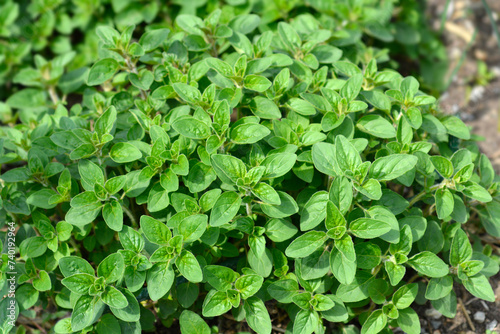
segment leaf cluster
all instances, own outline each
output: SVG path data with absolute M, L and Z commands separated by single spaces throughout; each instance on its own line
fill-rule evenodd
M 485 235 L 500 237 L 500 181 L 487 157 L 479 152 L 475 137 L 460 119 L 437 111 L 434 97 L 421 91 L 419 81 L 385 67 L 383 52 L 363 44 L 356 32 L 370 22 L 359 2 L 308 1 L 317 14 L 296 12 L 300 2 L 269 2 L 296 15 L 286 20 L 271 10 L 261 15 L 243 12 L 243 3 L 211 10 L 203 18 L 180 11 L 169 28 L 151 25 L 144 32 L 133 26 L 98 26 L 99 58 L 85 72 L 75 91 L 79 102 L 31 105 L 32 96 L 55 93 L 53 85 L 22 89 L 10 97 L 6 104 L 18 110 L 19 120 L 0 127 L 1 198 L 0 216 L 7 226 L 16 225 L 18 314 L 30 318 L 36 304 L 51 312 L 46 322 L 54 325 L 54 333 L 92 332 L 137 333 L 154 330 L 160 321 L 165 327 L 178 326 L 183 334 L 210 333 L 214 318 L 229 313 L 259 334 L 270 334 L 273 326 L 269 310 L 280 307 L 289 315 L 288 330 L 295 334 L 324 333 L 329 321 L 339 329 L 352 322 L 361 323 L 361 333 L 390 333 L 396 326 L 408 333 L 420 333 L 420 322 L 411 305 L 428 301 L 446 317 L 455 317 L 457 299 L 452 286 L 461 284 L 474 296 L 492 302 L 495 297 L 487 278 L 499 272 L 498 258 Z M 335 18 L 358 14 L 361 28 L 337 29 Z M 4 292 L 8 289 L 9 255 L 4 254 L 0 280 Z M 371 25 L 372 32 L 383 34 L 383 26 Z M 7 297 L 0 302 L 0 313 L 6 311 Z M 391 17 L 386 7 L 374 12 Z M 6 320 L 1 328 L 12 329 Z

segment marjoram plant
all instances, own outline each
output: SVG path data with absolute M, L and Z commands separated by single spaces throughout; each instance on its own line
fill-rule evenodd
M 18 250 L 16 299 L 18 316 L 33 320 L 35 305 L 45 308 L 43 322 L 54 324 L 54 333 L 138 333 L 155 330 L 159 323 L 187 334 L 216 332 L 217 318 L 225 315 L 261 334 L 270 334 L 279 321 L 275 315 L 288 314 L 287 334 L 329 333 L 343 328 L 354 334 L 352 325 L 359 326 L 362 334 L 390 333 L 397 327 L 410 334 L 420 334 L 420 321 L 412 305 L 427 302 L 447 317 L 455 317 L 457 301 L 454 286 L 462 285 L 474 296 L 489 301 L 496 299 L 487 278 L 499 272 L 498 260 L 484 235 L 500 236 L 500 182 L 485 154 L 481 154 L 467 126 L 458 118 L 437 111 L 435 98 L 420 91 L 417 79 L 383 68 L 376 50 L 361 43 L 343 45 L 347 32 L 320 17 L 305 13 L 266 25 L 267 29 L 258 29 L 261 17 L 245 13 L 227 21 L 218 8 L 203 18 L 188 14 L 178 14 L 170 29 L 153 26 L 138 34 L 132 24 L 120 31 L 102 24 L 95 32 L 100 39 L 99 58 L 85 73 L 85 83 L 74 90 L 75 99 L 53 98 L 51 107 L 30 106 L 24 102 L 37 87 L 6 101 L 19 114 L 0 128 L 1 195 L 0 216 L 15 225 Z M 2 284 L 6 290 L 9 256 L 3 253 Z M 50 75 L 51 63 L 37 57 L 36 65 Z M 57 81 L 45 87 L 51 97 L 57 94 Z M 7 297 L 0 302 L 0 315 L 7 309 Z M 1 324 L 6 332 L 14 327 L 6 320 Z

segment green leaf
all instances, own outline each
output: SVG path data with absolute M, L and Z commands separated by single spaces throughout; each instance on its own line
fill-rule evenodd
M 262 300 L 256 297 L 251 297 L 244 301 L 243 307 L 248 325 L 255 331 L 260 334 L 260 333 L 264 334 L 266 333 L 270 334 L 272 330 L 272 326 L 270 317 L 268 312 Z
M 67 256 L 59 259 L 59 267 L 63 275 L 66 277 L 76 274 L 84 273 L 93 276 L 95 275 L 94 269 L 92 267 L 87 261 L 82 258 L 75 256 Z
M 357 126 L 361 131 L 368 133 L 376 137 L 381 138 L 392 138 L 396 137 L 396 131 L 393 125 L 388 121 L 384 118 L 378 115 L 368 115 L 363 117 L 358 121 Z
M 274 282 L 269 285 L 267 289 L 272 298 L 276 299 L 278 302 L 285 303 L 292 303 L 292 297 L 298 292 L 299 288 L 298 283 L 294 280 L 289 279 L 285 279 Z
M 454 170 L 452 162 L 446 158 L 441 156 L 431 156 L 430 159 L 432 163 L 438 172 L 445 178 L 450 178 L 453 174 Z
M 210 226 L 220 226 L 230 222 L 235 216 L 239 210 L 241 205 L 242 201 L 241 197 L 235 192 L 225 192 L 219 196 L 211 212 L 210 219 Z
M 199 120 L 191 116 L 185 115 L 187 116 L 182 116 L 178 118 L 172 123 L 172 127 L 183 136 L 187 138 L 198 140 L 205 139 L 209 137 L 212 133 L 211 129 L 206 123 Z
M 465 288 L 473 295 L 481 299 L 491 302 L 495 302 L 495 294 L 487 278 L 481 274 L 475 275 L 477 276 L 470 277 L 466 280 L 461 280 Z
M 350 102 L 352 102 L 358 95 L 361 89 L 363 82 L 363 76 L 359 73 L 358 73 L 351 76 L 342 87 L 340 91 L 340 95 L 345 98 Z
M 387 317 L 383 311 L 379 309 L 371 313 L 370 315 L 363 324 L 361 331 L 361 334 L 374 334 L 378 333 L 384 329 L 387 323 Z
M 460 227 L 456 232 L 453 238 L 450 249 L 450 264 L 455 267 L 464 262 L 468 260 L 472 257 L 472 247 L 466 234 Z
M 202 313 L 204 317 L 213 317 L 221 315 L 225 313 L 231 309 L 232 305 L 226 293 L 219 291 L 215 290 L 211 290 L 207 295 L 203 303 L 202 309 Z
M 141 151 L 133 145 L 127 142 L 116 143 L 111 149 L 109 155 L 110 153 L 110 158 L 114 161 L 118 163 L 126 163 L 134 161 L 140 159 L 142 155 Z
M 457 299 L 454 291 L 452 290 L 448 295 L 440 299 L 431 301 L 432 306 L 442 314 L 447 317 L 449 318 L 453 318 L 456 316 L 457 308 Z
M 42 255 L 46 252 L 47 248 L 47 242 L 44 237 L 39 236 L 37 237 L 31 237 L 22 241 L 19 247 L 20 255 L 22 257 L 34 258 L 38 257 Z
M 151 300 L 155 301 L 159 299 L 165 295 L 170 289 L 173 283 L 175 276 L 175 274 L 169 262 L 161 262 L 153 265 L 151 269 L 148 271 L 147 278 L 147 289 Z
M 111 200 L 111 201 L 105 204 L 102 210 L 102 214 L 105 221 L 109 228 L 115 231 L 121 231 L 123 226 L 123 211 L 121 206 L 119 202 L 115 200 Z
M 124 271 L 125 266 L 123 258 L 119 253 L 113 253 L 108 256 L 103 260 L 102 260 L 97 269 L 97 275 L 104 278 L 108 284 L 116 281 L 122 278 Z
M 397 286 L 404 276 L 406 272 L 406 268 L 403 266 L 399 264 L 397 264 L 391 261 L 385 261 L 384 264 L 385 269 L 389 277 L 392 286 Z
M 126 297 L 116 288 L 112 286 L 107 286 L 105 290 L 102 294 L 101 297 L 103 302 L 109 306 L 116 309 L 120 309 L 124 308 L 128 306 L 128 301 Z
M 247 172 L 245 165 L 241 160 L 235 157 L 228 155 L 215 154 L 211 156 L 211 162 L 212 166 L 220 179 L 225 183 L 232 185 L 234 185 L 239 178 L 244 178 Z
M 161 245 L 167 245 L 171 237 L 171 232 L 166 225 L 151 217 L 143 215 L 140 219 L 140 223 L 141 229 L 144 234 L 149 241 L 156 244 Z
M 436 207 L 436 211 L 439 219 L 444 219 L 449 216 L 452 212 L 454 207 L 454 201 L 452 193 L 446 188 L 441 188 L 436 191 L 435 195 Z
M 358 152 L 351 142 L 341 134 L 335 138 L 335 158 L 339 167 L 344 172 L 348 170 L 355 171 L 358 166 L 362 163 L 361 158 Z
M 449 275 L 439 278 L 434 278 L 430 279 L 429 283 L 426 288 L 425 297 L 430 300 L 437 300 L 443 298 L 449 294 L 453 288 L 453 278 Z
M 71 327 L 72 331 L 80 331 L 86 327 L 91 324 L 94 314 L 99 304 L 99 298 L 87 295 L 82 295 L 77 301 L 73 309 L 71 320 Z
M 126 299 L 128 304 L 126 307 L 118 309 L 116 308 L 110 307 L 111 312 L 120 320 L 128 322 L 132 322 L 139 321 L 141 315 L 140 311 L 140 307 L 138 302 L 135 296 L 127 289 L 123 288 L 119 288 L 119 291 L 124 295 Z
M 122 245 L 125 249 L 131 250 L 136 253 L 140 253 L 144 247 L 145 243 L 143 238 L 141 234 L 129 226 L 125 226 L 119 234 L 119 238 Z
M 98 334 L 117 333 L 121 333 L 121 330 L 120 325 L 118 321 L 113 315 L 109 314 L 104 314 L 101 318 L 96 327 L 97 333 Z
M 373 90 L 369 91 L 363 91 L 362 94 L 368 102 L 374 106 L 378 109 L 388 112 L 390 111 L 391 107 L 391 101 L 388 96 L 383 93 L 383 92 L 376 90 Z
M 252 296 L 258 292 L 262 285 L 264 281 L 263 277 L 258 275 L 254 275 L 250 274 L 251 275 L 244 275 L 238 278 L 235 283 L 235 288 L 240 292 L 242 299 L 246 299 Z
M 296 261 L 295 264 L 300 272 L 301 278 L 305 280 L 311 280 L 321 278 L 327 274 L 329 270 L 329 254 L 321 249 L 318 249 L 310 255 L 306 257 Z
M 223 61 L 217 58 L 207 58 L 205 61 L 208 66 L 216 71 L 222 75 L 226 77 L 230 77 L 234 75 L 233 70 L 233 69 L 230 65 Z
M 48 274 L 45 270 L 42 270 L 38 272 L 38 277 L 33 279 L 33 286 L 36 290 L 41 292 L 51 290 L 52 286 L 52 284 L 50 278 Z
M 418 248 L 422 251 L 426 250 L 437 254 L 441 251 L 444 245 L 444 237 L 440 225 L 434 220 L 428 220 L 427 227 L 423 236 L 418 242 Z
M 179 318 L 180 329 L 182 334 L 211 334 L 210 328 L 204 320 L 197 314 L 193 312 L 188 310 L 184 310 L 181 314 Z
M 326 207 L 326 216 L 325 225 L 328 230 L 333 228 L 336 227 L 342 226 L 346 226 L 346 221 L 344 217 L 340 211 L 337 207 L 332 201 L 328 201 Z
M 203 268 L 204 277 L 210 285 L 219 291 L 226 291 L 231 288 L 232 283 L 237 279 L 239 275 L 231 269 L 227 267 L 216 265 L 208 265 Z
M 461 139 L 465 140 L 469 140 L 471 136 L 470 137 L 470 132 L 467 126 L 458 117 L 452 116 L 446 116 L 445 118 L 441 119 L 441 122 L 445 127 L 449 134 Z
M 265 137 L 270 134 L 270 130 L 266 127 L 262 125 L 254 123 L 244 123 L 246 124 L 241 124 L 232 129 L 230 133 L 230 137 L 233 142 L 237 144 L 252 144 L 257 142 L 261 140 Z
M 346 214 L 350 208 L 353 198 L 353 192 L 352 185 L 347 177 L 339 176 L 334 179 L 331 185 L 329 192 L 329 198 L 333 203 L 340 211 L 342 214 Z
M 244 14 L 238 16 L 231 20 L 229 24 L 230 27 L 235 31 L 237 31 L 245 35 L 250 33 L 256 28 L 257 28 L 261 20 L 261 19 L 258 15 L 252 14 Z
M 256 91 L 259 92 L 263 92 L 267 90 L 272 84 L 268 79 L 263 76 L 251 74 L 251 75 L 246 76 L 244 79 L 244 87 L 250 90 Z
M 102 84 L 107 81 L 113 78 L 114 75 L 119 68 L 120 67 L 119 63 L 115 60 L 111 58 L 107 58 L 98 61 L 92 66 L 88 74 L 87 83 L 90 86 L 94 86 Z
M 178 256 L 175 262 L 177 267 L 182 275 L 191 282 L 196 283 L 201 282 L 203 278 L 203 274 L 200 266 L 198 261 L 192 253 L 186 250 L 182 250 L 182 251 Z
M 326 235 L 324 232 L 316 231 L 310 231 L 295 239 L 286 249 L 285 253 L 288 257 L 297 258 L 302 258 L 307 256 L 313 253 L 317 249 L 322 246 L 326 239 Z
M 69 223 L 76 226 L 83 226 L 88 224 L 95 220 L 101 211 L 102 205 L 98 199 L 93 191 L 89 191 L 78 194 L 71 201 L 71 207 L 65 216 L 65 220 Z
M 303 309 L 298 312 L 294 320 L 293 325 L 293 334 L 310 334 L 314 332 L 320 325 L 320 319 L 318 315 L 315 311 L 309 310 L 305 310 Z
M 357 266 L 362 269 L 372 269 L 379 265 L 381 261 L 381 250 L 379 246 L 373 243 L 369 242 L 362 242 L 364 243 L 359 243 L 355 245 L 355 249 Z
M 192 86 L 188 85 L 184 83 L 173 83 L 172 87 L 182 100 L 192 104 L 197 105 L 202 98 L 200 91 L 196 88 Z M 181 133 L 176 127 L 175 130 Z
M 79 273 L 66 277 L 60 282 L 71 291 L 75 293 L 83 295 L 88 293 L 90 287 L 94 284 L 95 280 L 95 276 L 85 273 Z
M 474 182 L 470 181 L 467 182 L 463 184 L 466 188 L 462 191 L 464 195 L 471 198 L 481 202 L 486 203 L 492 201 L 492 198 L 490 194 L 486 189 Z
M 280 197 L 273 187 L 272 187 L 266 183 L 262 182 L 261 182 L 251 189 L 253 194 L 264 202 L 273 205 L 280 205 L 281 203 Z
M 85 190 L 90 191 L 94 191 L 95 184 L 104 185 L 105 181 L 104 175 L 102 170 L 99 166 L 92 162 L 88 160 L 80 160 L 78 164 L 78 168 L 81 179 L 81 183 Z
M 419 159 L 416 156 L 404 154 L 395 154 L 376 159 L 370 166 L 369 174 L 371 178 L 374 178 L 380 181 L 387 181 L 395 179 L 401 176 L 409 171 L 415 167 Z
M 294 199 L 288 194 L 278 190 L 278 194 L 280 198 L 280 205 L 261 204 L 261 208 L 263 212 L 267 215 L 272 218 L 284 218 L 292 215 L 298 212 L 298 206 Z
M 335 145 L 329 143 L 321 142 L 313 145 L 312 150 L 312 157 L 314 165 L 319 171 L 325 174 L 332 176 L 337 176 L 340 172 L 340 168 L 337 162 L 336 157 Z
M 314 105 L 307 101 L 299 98 L 291 98 L 287 103 L 288 107 L 292 110 L 301 115 L 306 116 L 311 116 L 316 114 L 317 112 L 314 106 Z
M 178 234 L 183 236 L 183 242 L 187 243 L 195 241 L 199 239 L 203 234 L 207 228 L 208 216 L 203 214 L 192 215 L 185 218 L 181 221 L 178 227 Z
M 271 100 L 261 96 L 256 96 L 250 104 L 250 108 L 253 114 L 258 117 L 264 119 L 280 119 L 282 116 L 281 112 L 277 105 Z
M 335 240 L 335 246 L 342 254 L 346 259 L 347 260 L 351 262 L 355 262 L 356 260 L 356 255 L 355 251 L 354 244 L 350 235 L 345 234 L 342 238 L 338 239 Z
M 418 292 L 418 286 L 416 283 L 412 283 L 403 286 L 396 291 L 392 297 L 392 301 L 395 306 L 399 309 L 405 309 L 411 305 L 417 296 Z
M 328 195 L 325 191 L 320 191 L 313 194 L 304 206 L 301 213 L 300 222 L 300 227 L 302 231 L 310 230 L 314 228 L 318 225 L 324 220 L 326 216 L 328 211 L 326 210 L 327 206 L 328 199 Z
M 360 238 L 366 239 L 370 239 L 379 237 L 383 235 L 391 230 L 391 226 L 388 222 L 374 219 L 370 218 L 359 218 L 350 223 L 349 230 L 356 236 Z
M 18 91 L 7 98 L 6 104 L 12 108 L 21 109 L 30 109 L 32 110 L 36 108 L 40 109 L 46 106 L 47 95 L 45 91 L 37 89 L 31 88 L 27 88 Z
M 151 51 L 155 49 L 163 43 L 167 38 L 169 34 L 169 30 L 164 28 L 162 29 L 158 29 L 150 30 L 143 34 L 139 40 L 139 44 L 141 45 L 145 52 L 147 52 Z
M 400 233 L 400 235 L 399 242 L 395 244 L 393 242 L 390 246 L 390 253 L 394 255 L 395 254 L 399 253 L 404 255 L 408 255 L 412 249 L 413 237 L 412 233 L 411 228 L 409 225 L 405 225 L 401 228 Z
M 419 317 L 417 313 L 411 308 L 407 308 L 399 311 L 399 316 L 397 320 L 398 325 L 405 333 L 412 334 L 421 334 L 421 327 Z
M 445 276 L 449 273 L 449 269 L 447 265 L 435 254 L 428 251 L 424 251 L 415 255 L 408 260 L 408 264 L 414 268 L 415 270 L 424 275 L 437 278 Z
M 20 168 L 15 168 L 8 171 L 7 171 L 1 175 L 2 180 L 3 180 L 8 183 L 22 182 L 25 181 L 29 180 L 31 176 L 27 168 L 25 167 L 18 167 Z
M 287 220 L 274 218 L 268 221 L 265 226 L 265 233 L 268 238 L 275 242 L 280 242 L 291 239 L 298 231 L 297 227 Z
M 330 252 L 330 268 L 332 272 L 335 277 L 341 284 L 348 285 L 354 282 L 356 271 L 356 261 L 351 261 L 346 258 L 343 253 L 342 253 L 335 248 Z
M 289 23 L 281 22 L 278 25 L 278 33 L 282 41 L 288 49 L 290 51 L 295 51 L 301 44 L 301 40 L 298 34 Z
M 290 171 L 293 167 L 297 159 L 297 155 L 289 153 L 278 153 L 267 156 L 260 165 L 266 168 L 262 178 L 269 178 L 267 179 L 277 178 L 284 175 Z

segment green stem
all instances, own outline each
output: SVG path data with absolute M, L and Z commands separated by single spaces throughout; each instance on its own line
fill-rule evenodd
M 133 227 L 137 228 L 138 226 L 137 222 L 132 212 L 126 207 L 122 205 L 122 208 L 126 215 L 128 216 L 132 223 Z
M 409 203 L 409 207 L 413 206 L 413 205 L 425 196 L 434 190 L 436 190 L 443 186 L 441 185 L 443 184 L 438 184 L 429 188 L 429 191 L 425 190 L 415 196 Z

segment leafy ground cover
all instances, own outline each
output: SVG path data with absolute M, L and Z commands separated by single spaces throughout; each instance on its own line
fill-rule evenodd
M 21 7 L 12 2 L 4 3 L 3 33 L 9 40 L 2 44 L 5 102 L 1 104 L 2 217 L 7 237 L 10 228 L 16 231 L 16 330 L 21 331 L 138 333 L 168 328 L 185 333 L 225 332 L 223 318 L 261 334 L 285 330 L 291 333 L 322 333 L 337 330 L 366 333 L 389 333 L 398 328 L 408 333 L 420 333 L 420 320 L 413 306 L 428 301 L 442 314 L 453 319 L 459 302 L 453 287 L 461 287 L 479 299 L 494 301 L 495 296 L 488 279 L 499 271 L 495 250 L 479 233 L 500 237 L 498 176 L 466 125 L 457 117 L 440 113 L 434 97 L 423 92 L 417 79 L 397 73 L 398 59 L 445 59 L 437 52 L 421 57 L 439 42 L 428 28 L 423 29 L 419 4 L 406 0 L 398 7 L 387 1 L 309 1 L 285 2 L 194 2 L 189 6 L 112 2 L 98 7 L 106 19 L 94 20 L 95 7 L 32 3 L 27 9 L 41 29 L 27 39 L 18 16 Z M 9 293 L 9 247 L 13 247 L 6 238 L 2 270 L 3 292 Z M 422 65 L 417 75 L 434 92 L 441 90 Z M 6 312 L 12 297 L 0 301 L 0 312 Z M 7 332 L 13 327 L 5 315 L 2 325 Z M 38 52 L 31 60 L 27 53 L 32 48 Z M 85 55 L 72 50 L 93 50 Z

